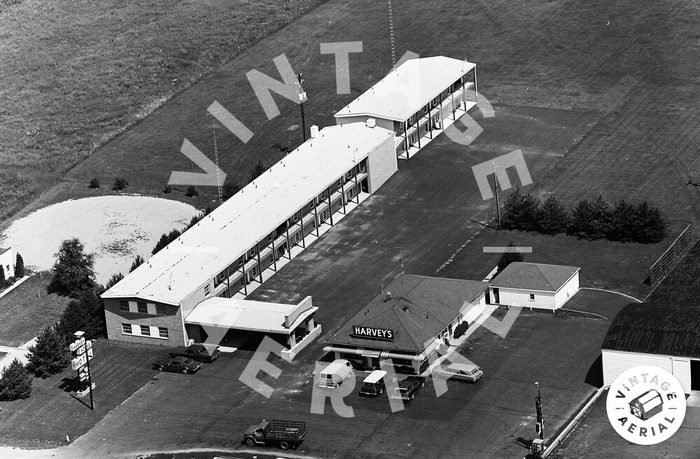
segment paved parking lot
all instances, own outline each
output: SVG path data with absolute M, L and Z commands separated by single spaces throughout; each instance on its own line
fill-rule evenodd
M 365 373 L 358 372 L 356 390 L 344 400 L 354 410 L 354 417 L 344 418 L 335 413 L 327 400 L 323 415 L 311 413 L 313 361 L 319 354 L 305 353 L 299 361 L 289 364 L 273 357 L 269 360 L 283 371 L 278 381 L 261 373 L 257 377 L 276 389 L 268 400 L 238 380 L 252 356 L 252 350 L 222 356 L 193 375 L 162 373 L 142 388 L 66 451 L 70 455 L 107 455 L 153 451 L 159 448 L 245 448 L 240 444 L 245 428 L 263 418 L 286 418 L 306 421 L 309 433 L 298 453 L 322 457 L 463 457 L 518 457 L 526 451 L 514 442 L 518 437 L 534 439 L 534 381 L 541 382 L 548 435 L 553 433 L 594 388 L 586 382 L 590 368 L 595 362 L 609 322 L 601 319 L 553 315 L 545 312 L 523 311 L 505 339 L 482 328 L 464 344 L 464 354 L 485 369 L 484 377 L 475 384 L 448 381 L 448 392 L 437 398 L 431 379 L 403 411 L 392 413 L 387 396 L 371 399 L 355 394 Z M 601 292 L 587 292 L 591 301 L 604 300 L 610 306 L 614 301 Z M 620 299 L 619 308 L 627 303 Z

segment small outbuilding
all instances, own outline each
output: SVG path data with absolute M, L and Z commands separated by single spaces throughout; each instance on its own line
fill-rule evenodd
M 489 290 L 491 303 L 500 305 L 544 309 L 553 311 L 560 308 L 579 291 L 579 267 L 523 262 L 512 262 L 492 280 Z
M 3 271 L 4 277 L 5 279 L 9 279 L 10 277 L 14 277 L 14 267 L 16 260 L 16 251 L 12 248 L 4 248 L 0 247 L 0 267 Z
M 700 390 L 700 304 L 633 303 L 624 307 L 613 320 L 602 345 L 603 383 L 608 386 L 621 374 L 628 369 L 641 365 L 650 365 L 664 369 L 676 377 L 686 393 Z

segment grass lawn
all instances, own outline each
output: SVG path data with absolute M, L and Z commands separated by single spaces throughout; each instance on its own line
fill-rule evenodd
M 69 298 L 59 296 L 55 294 L 46 294 L 46 288 L 51 278 L 49 273 L 36 273 L 28 280 L 0 299 L 0 344 L 8 346 L 19 346 L 37 336 L 44 326 L 55 323 L 59 318 L 70 300 Z
M 0 111 L 0 164 L 0 220 L 4 219 L 56 183 L 67 170 L 93 153 L 97 147 L 140 120 L 167 100 L 225 62 L 242 53 L 253 44 L 318 5 L 323 0 L 256 0 L 180 2 L 161 0 L 132 1 L 110 0 L 95 2 L 84 0 L 23 0 L 15 5 L 0 6 L 0 21 L 3 25 L 0 35 L 0 71 L 2 107 Z M 102 182 L 103 187 L 110 188 L 115 177 L 108 174 L 109 179 Z
M 680 305 L 697 302 L 698 295 L 700 295 L 700 241 L 698 241 L 686 255 L 663 280 L 652 293 L 649 298 L 649 301 L 662 303 L 669 302 Z
M 163 349 L 155 346 L 135 345 L 126 345 L 99 339 L 94 345 L 95 356 L 91 363 L 93 381 L 96 385 L 94 394 L 96 411 L 89 410 L 89 396 L 79 399 L 75 397 L 75 393 L 69 390 L 77 373 L 69 368 L 58 374 L 46 379 L 34 379 L 30 398 L 11 402 L 0 402 L 0 444 L 33 448 L 43 448 L 65 444 L 66 434 L 72 441 L 92 427 L 110 411 L 124 401 L 154 376 L 157 372 L 151 368 L 151 362 L 164 353 Z
M 483 279 L 497 264 L 501 254 L 483 253 L 483 246 L 506 246 L 510 242 L 517 246 L 532 247 L 532 254 L 524 254 L 524 261 L 578 266 L 581 267 L 580 278 L 581 286 L 615 290 L 642 299 L 650 292 L 651 287 L 645 283 L 648 273 L 648 269 L 674 239 L 670 237 L 658 244 L 643 244 L 621 243 L 601 240 L 595 241 L 580 240 L 574 237 L 564 235 L 548 236 L 535 233 L 485 228 L 456 254 L 450 263 L 441 268 L 438 272 L 440 276 L 471 279 Z

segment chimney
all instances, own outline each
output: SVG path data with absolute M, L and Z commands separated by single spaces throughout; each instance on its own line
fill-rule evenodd
M 314 138 L 318 137 L 319 131 L 319 129 L 317 125 L 312 125 L 310 128 L 310 138 Z
M 374 128 L 376 125 L 376 119 L 371 117 L 366 120 L 366 126 L 370 128 Z

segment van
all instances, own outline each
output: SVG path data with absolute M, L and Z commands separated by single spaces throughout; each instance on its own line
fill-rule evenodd
M 333 388 L 337 388 L 345 380 L 354 376 L 352 366 L 349 361 L 342 359 L 335 360 L 320 372 L 318 384 L 320 387 Z
M 388 372 L 381 370 L 373 370 L 363 381 L 358 395 L 371 396 L 375 397 L 380 395 L 384 392 L 385 388 L 385 381 L 384 379 Z

